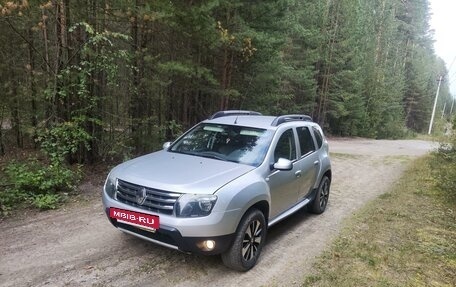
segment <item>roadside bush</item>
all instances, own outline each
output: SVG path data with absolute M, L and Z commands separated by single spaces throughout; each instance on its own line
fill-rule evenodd
M 449 137 L 447 142 L 441 144 L 439 149 L 434 155 L 434 160 L 431 165 L 433 172 L 433 176 L 436 182 L 437 187 L 443 191 L 447 193 L 452 200 L 456 201 L 456 134 L 453 128 L 453 134 Z
M 30 196 L 26 193 L 22 191 L 14 189 L 15 188 L 7 188 L 1 192 L 0 201 L 0 215 L 6 215 L 12 211 L 13 207 L 21 205 L 29 202 Z
M 56 194 L 40 194 L 36 196 L 35 196 L 32 201 L 33 205 L 40 209 L 56 209 L 60 200 L 60 196 Z
M 30 158 L 23 162 L 12 161 L 3 169 L 6 176 L 5 187 L 0 197 L 0 214 L 6 214 L 16 207 L 21 206 L 32 205 L 40 209 L 54 209 L 58 207 L 58 203 L 62 200 L 61 194 L 74 190 L 81 177 L 81 166 L 77 166 L 72 169 L 67 163 L 67 158 L 77 152 L 80 147 L 88 148 L 88 143 L 90 136 L 82 127 L 76 119 L 72 122 L 57 123 L 53 127 L 41 130 L 38 134 L 37 140 L 40 144 L 41 150 L 46 156 L 45 160 L 38 160 L 34 158 Z
M 56 124 L 51 128 L 46 128 L 39 131 L 38 134 L 37 141 L 40 145 L 41 149 L 49 158 L 54 163 L 62 163 L 66 160 L 68 156 L 76 153 L 80 147 L 82 147 L 88 150 L 90 145 L 88 143 L 91 137 L 82 126 L 84 119 L 75 118 L 71 121 Z
M 26 163 L 11 162 L 6 168 L 5 172 L 9 180 L 8 182 L 13 186 L 13 189 L 25 192 L 25 193 L 40 194 L 63 192 L 69 191 L 74 188 L 80 176 L 80 171 L 79 167 L 75 172 L 59 162 L 57 162 L 46 165 L 37 161 L 35 158 Z
M 8 184 L 6 189 L 2 193 L 0 197 L 0 213 L 4 214 L 8 214 L 14 207 L 32 205 L 40 209 L 56 209 L 62 198 L 59 194 L 69 192 L 74 189 L 80 178 L 81 174 L 81 170 L 79 166 L 73 170 L 61 163 L 57 162 L 48 164 L 40 162 L 35 159 L 31 159 L 26 163 L 12 162 L 8 164 L 4 171 L 6 175 Z

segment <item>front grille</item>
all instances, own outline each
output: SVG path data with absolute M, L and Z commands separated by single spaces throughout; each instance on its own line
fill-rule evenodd
M 117 200 L 126 204 L 139 208 L 147 210 L 158 213 L 166 214 L 170 215 L 173 214 L 174 205 L 177 200 L 181 195 L 181 193 L 170 192 L 166 191 L 158 190 L 134 184 L 118 179 L 117 183 L 116 196 Z M 143 187 L 146 191 L 146 199 L 142 204 L 138 204 L 137 199 L 137 194 L 142 194 Z

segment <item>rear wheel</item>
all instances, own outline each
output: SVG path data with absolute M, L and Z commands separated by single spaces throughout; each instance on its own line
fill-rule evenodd
M 226 266 L 239 271 L 246 271 L 252 268 L 256 263 L 259 257 L 266 238 L 266 225 L 265 218 L 262 212 L 256 209 L 253 209 L 244 215 L 237 229 L 236 235 L 232 245 L 226 252 L 222 254 L 222 260 Z
M 309 209 L 312 213 L 319 214 L 323 213 L 325 210 L 329 199 L 330 187 L 330 181 L 329 177 L 325 176 L 321 179 L 321 180 L 314 199 L 309 205 Z

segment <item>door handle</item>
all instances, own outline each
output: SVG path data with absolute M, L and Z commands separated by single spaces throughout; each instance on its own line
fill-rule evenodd
M 299 170 L 295 172 L 295 176 L 299 178 L 300 177 L 302 173 L 301 170 Z
M 319 164 L 319 160 L 315 160 L 317 161 L 313 161 L 315 162 L 312 164 L 317 165 Z

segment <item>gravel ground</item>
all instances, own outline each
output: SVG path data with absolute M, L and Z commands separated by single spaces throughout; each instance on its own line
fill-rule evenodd
M 100 197 L 101 186 L 85 184 L 84 189 L 88 190 L 87 200 L 54 211 L 40 212 L 30 212 L 17 218 L 9 218 L 0 223 L 0 286 L 199 286 L 288 286 L 299 285 L 304 276 L 310 272 L 315 258 L 328 246 L 341 227 L 341 222 L 370 200 L 387 191 L 402 174 L 411 160 L 428 152 L 437 146 L 429 142 L 413 140 L 402 140 L 330 139 L 333 168 L 333 179 L 330 199 L 326 212 L 321 215 L 312 215 L 303 210 L 269 229 L 267 241 L 257 266 L 247 273 L 236 272 L 225 268 L 219 256 L 208 257 L 185 254 L 149 243 L 118 231 L 110 225 L 103 212 Z

